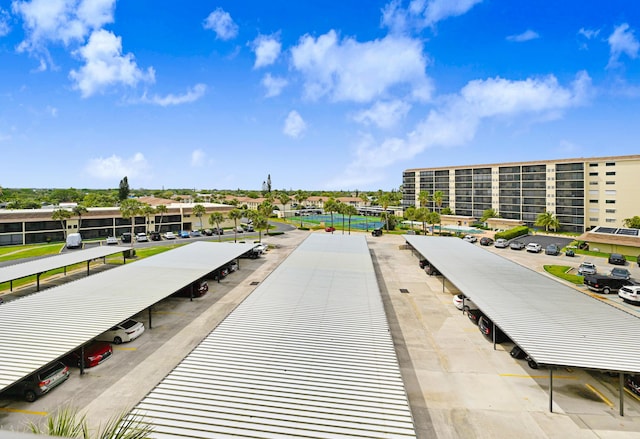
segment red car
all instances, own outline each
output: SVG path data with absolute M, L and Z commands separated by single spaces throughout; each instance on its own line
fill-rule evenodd
M 95 341 L 84 346 L 84 367 L 88 368 L 96 366 L 112 356 L 113 351 L 110 343 Z M 63 358 L 62 362 L 68 366 L 73 366 L 80 367 L 81 349 L 77 349 Z
M 331 227 L 326 227 L 325 230 L 327 232 L 334 232 L 336 230 L 335 227 L 329 226 Z
M 193 286 L 193 297 L 201 297 L 208 291 L 209 287 L 207 282 L 202 280 L 194 283 Z M 183 288 L 172 295 L 172 296 L 185 297 L 191 297 L 191 290 L 192 286 L 190 285 Z

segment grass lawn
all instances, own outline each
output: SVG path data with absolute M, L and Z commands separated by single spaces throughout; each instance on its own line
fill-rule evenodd
M 583 285 L 583 277 L 579 275 L 567 273 L 573 268 L 568 266 L 552 265 L 544 265 L 544 270 L 552 275 L 577 285 Z

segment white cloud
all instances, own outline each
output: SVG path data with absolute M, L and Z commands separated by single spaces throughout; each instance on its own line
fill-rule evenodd
M 453 147 L 466 144 L 473 140 L 480 124 L 485 120 L 493 118 L 510 119 L 525 115 L 541 116 L 547 120 L 553 117 L 559 117 L 565 109 L 584 104 L 590 96 L 591 86 L 591 78 L 584 72 L 580 72 L 570 87 L 566 88 L 559 85 L 555 77 L 549 76 L 545 78 L 514 81 L 498 78 L 470 81 L 458 94 L 446 97 L 438 108 L 432 109 L 427 116 L 404 138 L 389 138 L 377 144 L 370 136 L 364 136 L 355 151 L 355 156 L 352 162 L 340 176 L 329 184 L 335 187 L 356 186 L 362 183 L 371 183 L 371 175 L 380 175 L 381 169 L 397 162 L 410 159 L 427 149 L 433 147 Z
M 1 8 L 0 9 L 0 37 L 2 37 L 8 34 L 9 33 L 11 29 L 10 24 L 10 18 L 8 12 Z
M 422 51 L 422 43 L 417 40 L 389 35 L 383 39 L 360 43 L 350 37 L 339 42 L 336 32 L 332 30 L 317 38 L 307 35 L 303 36 L 297 45 L 291 49 L 292 59 L 292 67 L 304 75 L 305 97 L 315 100 L 327 95 L 332 101 L 344 101 L 367 102 L 383 97 L 392 90 L 402 89 L 417 99 L 427 100 L 431 97 L 432 83 L 425 73 L 427 60 Z
M 169 94 L 165 96 L 161 96 L 155 95 L 150 98 L 143 97 L 141 101 L 165 107 L 175 105 L 179 105 L 193 102 L 201 98 L 205 93 L 207 88 L 205 84 L 196 84 L 185 93 L 180 95 Z
M 266 89 L 265 96 L 266 98 L 273 97 L 280 95 L 283 89 L 288 85 L 288 81 L 284 78 L 278 77 L 274 77 L 268 72 L 263 78 L 261 82 Z
M 610 59 L 607 68 L 616 67 L 619 63 L 619 59 L 620 55 L 625 54 L 630 58 L 634 59 L 638 56 L 638 52 L 640 48 L 640 44 L 636 38 L 635 38 L 633 30 L 629 29 L 629 24 L 625 23 L 615 28 L 614 32 L 609 36 L 608 41 L 610 48 Z
M 577 33 L 583 36 L 587 39 L 591 39 L 595 38 L 599 35 L 600 31 L 599 29 L 595 30 L 582 28 Z
M 87 44 L 74 52 L 86 62 L 78 71 L 72 70 L 68 76 L 75 82 L 74 87 L 80 90 L 83 97 L 88 97 L 98 92 L 103 91 L 110 86 L 121 84 L 132 87 L 141 81 L 152 82 L 156 79 L 153 68 L 149 68 L 146 73 L 139 69 L 132 54 L 123 55 L 121 38 L 106 30 L 99 30 L 92 33 Z
M 397 124 L 398 121 L 405 117 L 408 112 L 411 108 L 411 105 L 400 100 L 392 100 L 394 101 L 382 102 L 376 102 L 371 108 L 356 113 L 353 117 L 354 120 L 365 125 L 374 124 L 382 128 L 390 128 Z
M 114 21 L 113 14 L 116 0 L 34 0 L 30 2 L 22 1 L 13 1 L 12 6 L 13 13 L 22 17 L 25 34 L 25 38 L 18 46 L 18 51 L 26 51 L 39 58 L 42 69 L 51 64 L 46 46 L 49 42 L 60 43 L 67 46 L 72 42 L 82 42 L 90 32 Z
M 283 133 L 288 136 L 296 139 L 302 136 L 307 127 L 305 122 L 297 111 L 293 110 L 288 114 L 284 124 Z
M 86 173 L 96 178 L 104 180 L 111 180 L 116 178 L 120 179 L 124 174 L 130 178 L 148 175 L 149 164 L 142 153 L 137 153 L 132 157 L 127 159 L 114 155 L 107 157 L 102 157 L 90 159 L 85 168 Z
M 254 64 L 254 69 L 267 66 L 273 64 L 277 59 L 281 51 L 281 44 L 278 40 L 277 37 L 260 35 L 251 44 L 252 49 L 257 57 Z
M 229 40 L 235 38 L 238 33 L 238 27 L 234 22 L 230 14 L 226 12 L 221 8 L 217 8 L 215 11 L 211 12 L 205 20 L 203 28 L 213 30 L 216 34 L 216 38 L 223 40 Z
M 191 166 L 194 167 L 199 167 L 204 165 L 204 162 L 206 155 L 202 150 L 198 149 L 195 149 L 191 154 Z
M 58 108 L 50 106 L 47 106 L 46 109 L 47 113 L 48 113 L 53 117 L 57 117 L 58 113 Z
M 431 26 L 447 18 L 463 15 L 471 9 L 475 5 L 482 2 L 482 0 L 429 0 L 424 11 L 425 23 L 427 26 Z M 413 2 L 416 6 L 424 2 Z
M 537 39 L 539 38 L 539 34 L 536 32 L 529 29 L 524 32 L 520 34 L 513 35 L 507 36 L 506 40 L 513 42 L 524 42 L 532 40 Z
M 381 23 L 390 29 L 391 33 L 398 34 L 403 34 L 415 29 L 419 31 L 427 27 L 432 27 L 438 22 L 450 17 L 459 16 L 465 14 L 474 6 L 483 0 L 412 0 L 407 8 L 402 8 L 400 0 L 392 0 L 383 8 L 382 13 Z

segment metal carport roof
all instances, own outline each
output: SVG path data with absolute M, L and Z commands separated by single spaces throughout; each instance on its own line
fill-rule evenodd
M 638 346 L 638 335 L 640 331 L 640 319 L 628 313 L 595 299 L 553 279 L 460 239 L 445 237 L 431 237 L 406 235 L 405 239 L 411 246 L 428 260 L 453 284 L 473 301 L 493 322 L 538 363 L 555 366 L 569 366 L 590 369 L 640 373 L 640 350 Z
M 15 300 L 0 306 L 0 332 L 2 339 L 0 346 L 0 391 L 8 386 L 89 341 L 118 323 L 134 315 L 253 248 L 255 244 L 196 242 L 126 265 Z
M 154 426 L 152 437 L 249 437 L 256 438 L 415 437 L 413 423 L 371 258 L 364 236 L 311 234 L 297 249 L 152 391 L 132 410 Z
M 0 267 L 0 284 L 25 277 L 37 274 L 91 260 L 108 256 L 129 250 L 129 248 L 121 247 L 98 246 L 87 249 L 78 250 L 25 262 Z

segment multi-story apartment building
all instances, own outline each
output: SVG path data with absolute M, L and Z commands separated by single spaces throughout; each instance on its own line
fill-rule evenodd
M 486 209 L 495 209 L 502 218 L 522 221 L 531 226 L 540 213 L 551 212 L 559 220 L 562 230 L 568 231 L 583 232 L 599 225 L 623 227 L 623 220 L 640 214 L 640 191 L 637 177 L 640 172 L 640 155 L 620 156 L 551 160 L 545 161 L 408 169 L 403 172 L 403 207 L 420 206 L 419 193 L 425 191 L 432 195 L 438 191 L 442 193 L 442 208 L 449 207 L 457 215 L 480 218 Z M 434 201 L 430 201 L 426 207 L 435 211 Z

